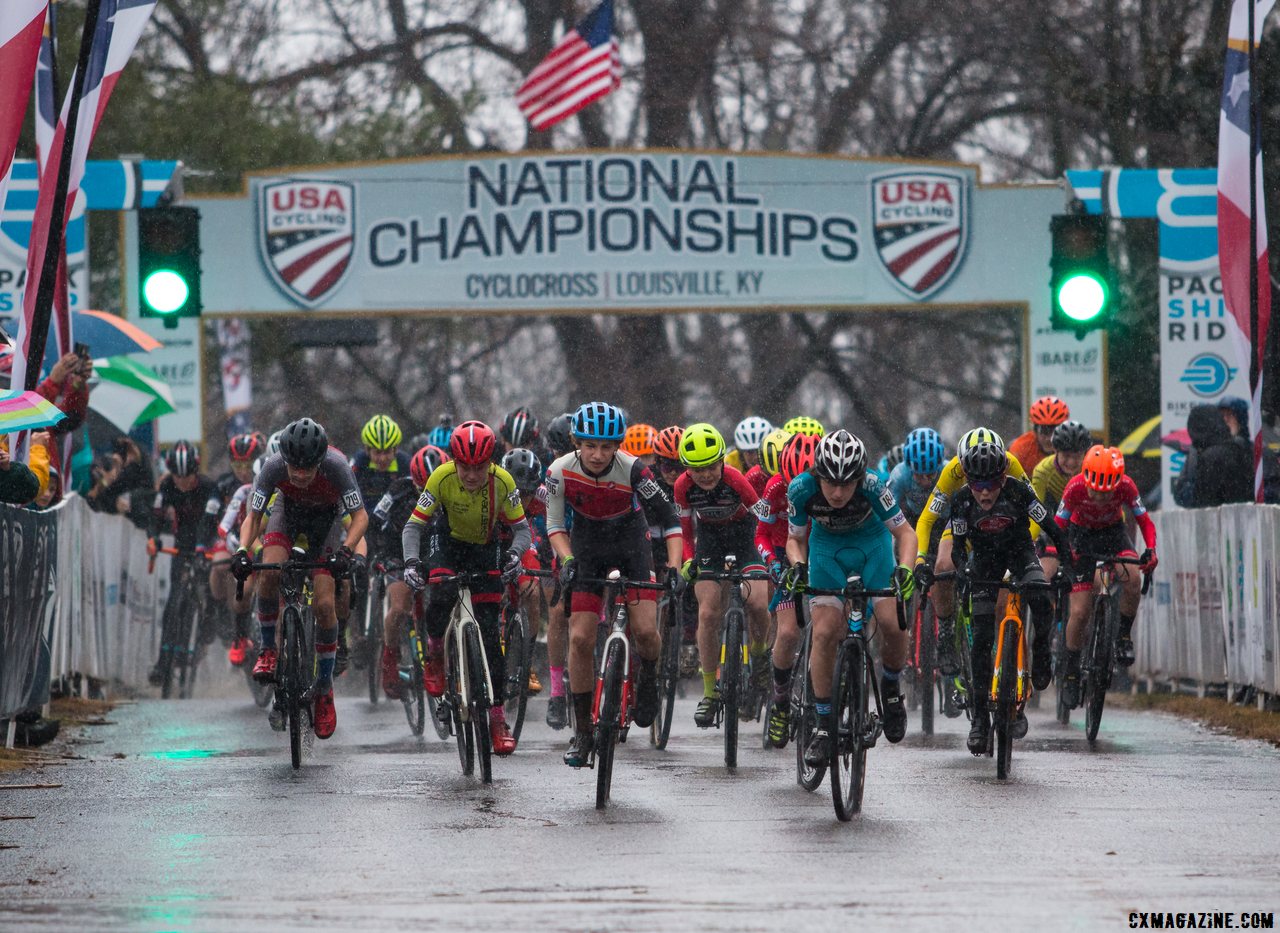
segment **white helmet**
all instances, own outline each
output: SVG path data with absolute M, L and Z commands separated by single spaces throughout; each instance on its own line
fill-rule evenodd
M 737 449 L 747 451 L 757 451 L 766 436 L 774 430 L 774 426 L 764 418 L 757 416 L 750 416 L 741 421 L 734 430 L 734 441 Z
M 866 473 L 867 456 L 865 447 L 861 440 L 847 431 L 842 429 L 822 437 L 817 447 L 813 469 L 816 476 L 837 483 L 847 483 L 860 481 Z
M 280 442 L 282 431 L 278 430 L 270 435 L 268 439 L 266 448 L 268 457 L 281 453 Z

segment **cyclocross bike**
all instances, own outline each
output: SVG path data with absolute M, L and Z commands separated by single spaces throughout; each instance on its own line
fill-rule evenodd
M 292 766 L 296 771 L 301 766 L 304 720 L 309 731 L 313 726 L 311 719 L 315 663 L 314 650 L 314 617 L 308 598 L 310 571 L 328 567 L 327 561 L 306 561 L 306 551 L 295 545 L 286 561 L 279 563 L 253 563 L 253 571 L 276 570 L 280 571 L 280 593 L 282 604 L 278 636 L 281 644 L 275 680 L 276 684 L 273 715 L 282 715 L 288 730 Z M 243 596 L 243 581 L 237 581 L 237 600 Z
M 204 550 L 184 551 L 165 546 L 157 551 L 182 561 L 175 587 L 169 594 L 162 618 L 160 662 L 162 670 L 161 698 L 170 699 L 176 690 L 178 698 L 189 699 L 193 693 L 199 665 L 205 653 L 203 641 L 205 622 L 205 605 L 211 599 L 206 589 L 206 555 Z M 149 564 L 149 572 L 154 572 L 154 557 Z
M 669 591 L 659 597 L 658 606 L 659 630 L 662 636 L 662 649 L 657 671 L 659 704 L 657 713 L 650 729 L 650 743 L 657 749 L 665 749 L 669 740 L 675 705 L 680 685 L 680 659 L 683 642 L 683 601 Z
M 875 745 L 882 731 L 883 707 L 865 619 L 869 598 L 891 598 L 895 600 L 899 628 L 905 631 L 907 624 L 904 604 L 895 589 L 869 589 L 864 586 L 860 574 L 851 574 L 842 589 L 822 589 L 803 587 L 802 591 L 812 596 L 834 596 L 843 598 L 849 606 L 846 636 L 838 647 L 833 679 L 832 711 L 835 723 L 827 769 L 830 773 L 833 802 L 838 819 L 847 822 L 861 809 L 865 784 L 866 751 Z
M 1085 710 L 1085 728 L 1087 740 L 1092 744 L 1097 737 L 1107 692 L 1111 684 L 1119 627 L 1119 607 L 1121 583 L 1117 569 L 1119 565 L 1141 566 L 1141 561 L 1138 557 L 1107 556 L 1094 558 L 1098 574 L 1090 620 L 1090 632 L 1082 658 L 1080 694 Z M 1151 574 L 1143 574 L 1142 594 L 1146 595 L 1150 586 Z
M 504 584 L 500 608 L 501 630 L 501 642 L 506 668 L 506 687 L 504 693 L 504 710 L 513 736 L 518 744 L 526 714 L 529 678 L 533 663 L 534 640 L 527 612 L 520 594 L 518 582 Z M 554 578 L 558 575 L 548 570 L 521 568 L 519 577 Z
M 746 637 L 746 620 L 744 584 L 749 588 L 751 581 L 766 581 L 770 579 L 766 570 L 745 572 L 739 568 L 736 555 L 725 555 L 723 570 L 698 569 L 696 581 L 729 582 L 729 592 L 723 621 L 719 676 L 717 688 L 719 701 L 715 721 L 716 728 L 724 727 L 724 760 L 727 767 L 737 768 L 738 726 L 740 720 L 759 720 L 767 693 L 754 687 L 753 672 Z

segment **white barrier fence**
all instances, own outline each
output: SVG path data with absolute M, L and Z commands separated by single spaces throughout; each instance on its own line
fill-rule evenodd
M 1280 693 L 1280 666 L 1276 651 L 1280 621 L 1280 596 L 1277 585 L 1277 554 L 1280 550 L 1280 506 L 1241 504 L 1217 508 L 1152 513 L 1157 527 L 1160 561 L 1150 594 L 1142 603 L 1134 637 L 1137 657 L 1132 676 L 1159 682 L 1191 681 L 1202 690 L 1208 684 L 1249 685 L 1266 694 Z

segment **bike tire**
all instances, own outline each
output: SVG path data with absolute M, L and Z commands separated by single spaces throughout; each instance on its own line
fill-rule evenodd
M 1091 744 L 1095 742 L 1100 726 L 1107 691 L 1109 687 L 1118 620 L 1118 607 L 1116 598 L 1109 595 L 1102 600 L 1094 619 L 1090 668 L 1088 675 L 1085 723 L 1086 738 Z
M 1067 602 L 1065 598 L 1060 601 L 1055 617 L 1056 633 L 1054 657 L 1055 712 L 1057 721 L 1064 726 L 1070 723 L 1071 710 L 1065 703 L 1063 697 L 1063 683 L 1065 678 L 1066 662 L 1066 636 L 1063 615 Z
M 613 640 L 608 645 L 602 671 L 602 680 L 597 721 L 595 725 L 596 783 L 596 809 L 604 809 L 610 801 L 613 765 L 619 732 L 619 724 L 625 679 L 625 655 L 622 644 Z
M 1003 630 L 998 688 L 994 719 L 994 727 L 996 738 L 996 755 L 997 779 L 1004 780 L 1008 778 L 1011 765 L 1013 739 L 1012 732 L 1017 715 L 1016 686 L 1017 675 L 1018 627 L 1011 622 L 1003 625 Z
M 829 767 L 834 808 L 838 819 L 848 823 L 861 809 L 865 783 L 866 733 L 869 726 L 869 694 L 868 663 L 860 640 L 854 639 L 842 644 L 838 650 L 833 687 L 833 697 L 836 728 L 832 738 L 832 752 Z
M 441 716 L 442 700 L 427 694 L 426 699 L 428 710 L 428 715 L 439 739 L 446 742 L 451 738 L 453 731 L 450 726 L 450 719 L 448 715 Z
M 180 692 L 180 699 L 192 699 L 200 662 L 203 652 L 203 647 L 200 643 L 200 630 L 203 623 L 203 614 L 195 600 L 191 600 L 192 611 L 184 650 L 185 658 L 181 679 Z
M 919 609 L 919 632 L 920 638 L 918 647 L 919 667 L 919 699 L 921 722 L 921 731 L 923 735 L 930 736 L 934 735 L 934 700 L 937 692 L 934 686 L 939 678 L 937 667 L 937 625 L 936 618 L 931 602 Z
M 381 695 L 381 659 L 383 639 L 384 604 L 384 586 L 380 576 L 378 582 L 371 585 L 365 597 L 366 607 L 365 649 L 367 653 L 366 675 L 368 694 L 371 704 L 377 705 Z
M 467 659 L 471 698 L 470 707 L 470 720 L 482 783 L 488 784 L 492 782 L 492 748 L 489 730 L 489 710 L 492 702 L 487 689 L 482 649 L 478 628 L 469 624 L 464 631 L 464 642 Z
M 526 714 L 528 698 L 528 682 L 532 652 L 527 615 L 523 607 L 508 612 L 504 621 L 503 644 L 506 664 L 507 682 L 504 700 L 505 713 L 513 734 L 518 744 Z
M 177 641 L 177 624 L 174 619 L 179 618 L 178 610 L 184 609 L 182 604 L 185 600 L 179 591 L 170 594 L 170 601 L 167 605 L 162 618 L 161 649 L 160 660 L 162 667 L 162 678 L 160 689 L 162 699 L 172 699 L 174 684 L 174 647 Z
M 299 688 L 303 675 L 302 671 L 301 620 L 298 610 L 287 606 L 282 618 L 285 642 L 284 672 L 277 672 L 277 679 L 284 685 L 290 747 L 291 764 L 294 770 L 300 769 L 302 756 L 302 730 L 301 721 L 303 700 Z
M 796 782 L 807 791 L 814 792 L 826 775 L 826 766 L 811 767 L 805 761 L 804 753 L 816 727 L 816 713 L 808 673 L 809 664 L 810 630 L 806 628 L 802 644 L 793 670 L 791 694 L 791 717 L 796 759 Z
M 678 613 L 674 625 L 665 625 L 666 619 L 673 611 L 671 597 L 666 597 L 662 608 L 659 629 L 663 634 L 663 645 L 658 674 L 658 688 L 659 708 L 650 729 L 650 742 L 658 750 L 666 749 L 669 740 L 679 680 L 679 667 L 683 636 L 683 625 Z
M 739 707 L 743 697 L 741 690 L 743 668 L 742 657 L 743 615 L 739 610 L 731 609 L 725 614 L 723 647 L 724 657 L 720 674 L 720 695 L 724 734 L 724 760 L 726 767 L 732 769 L 737 767 Z
M 251 665 L 246 664 L 245 675 L 252 698 L 257 708 L 266 708 L 273 696 L 273 690 L 270 683 L 261 683 L 254 678 Z
M 412 734 L 416 736 L 422 736 L 425 728 L 426 707 L 422 665 L 420 656 L 417 632 L 406 625 L 402 626 L 400 655 L 402 659 L 401 666 L 401 699 Z
M 975 689 L 972 661 L 972 637 L 971 620 L 967 613 L 962 617 L 959 609 L 957 609 L 956 620 L 956 632 L 957 644 L 956 648 L 960 657 L 960 675 L 961 687 L 966 703 L 965 707 L 966 717 L 971 723 L 973 717 Z
M 454 640 L 450 638 L 447 650 L 448 658 L 449 688 L 444 701 L 449 704 L 453 735 L 456 742 L 463 776 L 470 776 L 474 770 L 474 741 L 471 731 L 469 720 L 463 718 L 460 702 L 460 662 Z

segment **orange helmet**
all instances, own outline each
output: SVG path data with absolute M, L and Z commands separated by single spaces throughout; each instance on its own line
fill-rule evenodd
M 677 425 L 671 425 L 658 431 L 652 442 L 652 452 L 661 458 L 678 461 L 680 456 L 679 447 L 683 434 L 683 428 Z
M 1033 425 L 1044 426 L 1055 426 L 1067 420 L 1070 414 L 1067 404 L 1057 396 L 1045 396 L 1036 400 L 1030 407 L 1030 419 Z
M 814 435 L 800 433 L 793 436 L 784 447 L 779 462 L 780 472 L 785 482 L 789 484 L 799 475 L 813 467 L 820 438 Z
M 654 454 L 654 444 L 657 434 L 656 429 L 650 425 L 641 423 L 630 426 L 625 433 L 620 449 L 637 457 L 650 455 Z
M 1125 475 L 1125 466 L 1123 456 L 1118 448 L 1097 444 L 1090 448 L 1084 458 L 1082 469 L 1085 485 L 1095 491 L 1108 492 L 1116 489 Z

